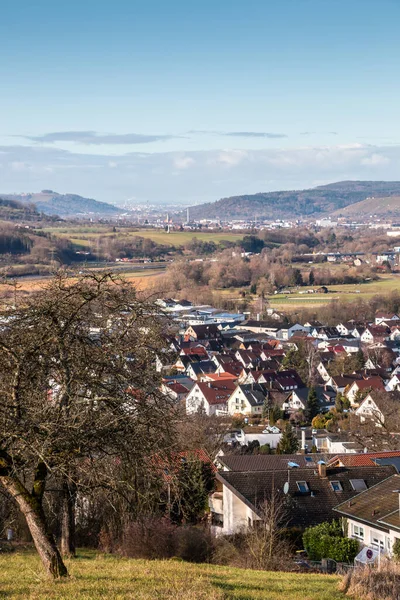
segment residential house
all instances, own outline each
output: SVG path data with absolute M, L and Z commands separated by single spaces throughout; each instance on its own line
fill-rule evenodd
M 359 443 L 353 440 L 347 432 L 340 431 L 335 433 L 329 432 L 323 429 L 317 430 L 318 431 L 313 430 L 312 437 L 312 445 L 316 447 L 319 452 L 328 453 L 332 458 L 332 455 L 353 454 L 363 452 L 365 448 Z
M 366 422 L 367 420 L 371 420 L 375 422 L 376 426 L 381 427 L 384 423 L 385 419 L 384 410 L 380 397 L 373 393 L 369 393 L 360 404 L 355 413 L 360 419 L 362 423 Z
M 335 353 L 330 351 L 320 352 L 320 360 L 317 366 L 317 370 L 320 376 L 325 383 L 329 381 L 330 377 L 329 370 L 329 366 L 332 361 L 335 357 Z
M 292 505 L 289 526 L 304 528 L 324 522 L 332 520 L 336 514 L 332 510 L 342 501 L 348 501 L 358 494 L 356 482 L 363 481 L 368 489 L 395 473 L 394 466 L 342 468 L 327 469 L 325 464 L 319 464 L 317 469 L 308 467 L 304 468 L 295 467 L 290 460 L 283 470 L 247 471 L 220 471 L 217 475 L 217 492 L 211 495 L 209 504 L 212 516 L 212 523 L 217 525 L 215 532 L 221 534 L 231 534 L 252 526 L 263 517 L 263 504 L 270 498 L 273 491 Z
M 334 456 L 327 460 L 327 465 L 330 466 L 349 467 L 360 466 L 369 466 L 385 464 L 391 464 L 396 465 L 400 459 L 400 450 L 396 451 L 366 452 L 358 454 L 348 455 L 347 454 Z
M 375 485 L 369 488 L 360 481 L 355 484 L 360 492 L 349 501 L 346 499 L 333 509 L 334 513 L 344 518 L 347 528 L 347 537 L 357 540 L 366 547 L 391 555 L 394 543 L 400 539 L 400 475 L 396 473 L 391 475 Z
M 278 324 L 271 325 L 270 321 L 254 320 L 250 320 L 243 322 L 238 325 L 236 325 L 236 329 L 240 330 L 244 330 L 255 333 L 267 334 L 267 335 L 272 337 L 276 337 L 278 332 L 280 328 Z
M 296 389 L 304 387 L 304 384 L 297 372 L 293 368 L 275 372 L 268 371 L 264 371 L 258 380 L 258 383 L 266 385 L 270 390 L 274 389 L 281 392 L 289 392 Z
M 345 392 L 344 394 L 349 401 L 352 406 L 359 406 L 358 398 L 364 394 L 365 395 L 372 390 L 379 390 L 383 391 L 385 388 L 383 381 L 380 377 L 370 377 L 363 379 L 354 381 Z
M 268 392 L 264 386 L 259 384 L 243 385 L 238 385 L 229 398 L 227 408 L 229 414 L 232 415 L 236 414 L 251 415 L 255 414 L 261 416 L 266 398 L 268 396 Z
M 190 325 L 186 330 L 184 334 L 184 339 L 187 340 L 198 341 L 216 339 L 220 338 L 221 334 L 220 330 L 216 324 L 204 324 L 200 325 Z
M 339 333 L 336 327 L 327 327 L 325 326 L 321 328 L 315 328 L 311 333 L 312 336 L 319 339 L 325 340 L 329 340 L 334 339 L 339 337 Z
M 174 401 L 179 402 L 185 399 L 191 388 L 185 386 L 177 380 L 170 380 L 162 382 L 162 387 L 161 389 L 163 393 Z
M 388 340 L 390 335 L 390 329 L 384 326 L 380 325 L 369 325 L 360 336 L 361 342 L 367 344 L 371 344 Z
M 239 430 L 229 431 L 223 440 L 229 445 L 238 444 L 241 446 L 245 446 L 252 442 L 257 441 L 260 445 L 260 446 L 268 444 L 271 449 L 276 449 L 282 435 L 278 427 L 270 427 L 263 425 L 248 425 Z
M 229 380 L 224 379 L 221 381 L 203 382 L 197 381 L 189 393 L 186 398 L 186 413 L 191 414 L 203 411 L 207 416 L 215 415 L 220 412 L 226 414 L 227 410 L 227 402 L 236 386 L 235 383 Z
M 308 333 L 308 329 L 301 324 L 295 323 L 297 324 L 282 324 L 279 329 L 277 336 L 278 339 L 287 340 L 291 339 L 296 332 L 301 332 Z
M 303 387 L 292 391 L 287 397 L 282 408 L 291 412 L 295 412 L 301 410 L 306 410 L 308 406 L 308 396 L 311 388 Z M 320 386 L 316 386 L 315 389 L 319 403 L 319 412 L 323 413 L 328 411 L 335 407 L 335 402 L 336 396 L 335 392 L 329 391 Z
M 203 360 L 205 361 L 193 362 L 188 365 L 186 369 L 186 374 L 192 379 L 196 381 L 200 379 L 204 375 L 210 373 L 215 373 L 217 369 L 215 363 L 211 360 Z
M 400 372 L 395 372 L 397 373 L 393 373 L 390 379 L 387 383 L 385 387 L 386 391 L 390 392 L 392 391 L 396 391 L 400 390 Z
M 379 325 L 382 323 L 389 321 L 393 322 L 400 321 L 400 316 L 395 313 L 380 311 L 378 311 L 375 316 L 375 325 Z
M 354 381 L 363 379 L 360 375 L 355 374 L 350 376 L 331 376 L 329 380 L 326 382 L 326 386 L 331 388 L 337 393 L 343 393 L 347 386 L 351 386 Z

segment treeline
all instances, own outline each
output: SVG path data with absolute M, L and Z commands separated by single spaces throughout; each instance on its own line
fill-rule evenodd
M 33 242 L 31 238 L 21 231 L 15 228 L 5 227 L 0 227 L 0 254 L 12 254 L 12 255 L 29 253 L 33 245 Z
M 270 294 L 285 288 L 295 286 L 327 286 L 335 284 L 358 283 L 378 277 L 373 269 L 367 265 L 358 267 L 344 265 L 334 269 L 313 265 L 301 270 L 267 253 L 250 257 L 232 256 L 232 251 L 226 250 L 218 255 L 218 260 L 194 261 L 181 260 L 168 265 L 166 273 L 163 277 L 158 278 L 156 285 L 165 292 L 178 292 L 184 290 L 198 288 L 209 288 L 210 291 L 227 288 L 237 288 L 250 286 L 250 291 L 254 294 L 263 295 Z
M 361 298 L 351 302 L 347 302 L 343 300 L 334 300 L 320 307 L 315 311 L 307 309 L 297 311 L 297 319 L 301 322 L 305 322 L 311 320 L 318 320 L 329 325 L 336 325 L 339 319 L 344 322 L 352 320 L 361 321 L 373 321 L 378 310 L 390 313 L 398 313 L 400 310 L 400 292 L 395 290 L 386 295 L 378 294 L 367 300 Z
M 113 261 L 118 258 L 159 258 L 164 256 L 174 249 L 169 246 L 157 243 L 150 239 L 139 236 L 121 236 L 116 233 L 110 236 L 100 236 L 98 240 L 94 240 L 91 246 L 91 253 L 101 260 Z

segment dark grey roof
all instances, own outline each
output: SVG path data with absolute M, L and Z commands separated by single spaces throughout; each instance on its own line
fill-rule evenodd
M 267 394 L 264 392 L 257 389 L 251 389 L 251 387 L 245 386 L 240 386 L 242 391 L 246 397 L 247 400 L 251 406 L 258 406 L 263 405 Z
M 288 469 L 288 462 L 294 462 L 303 468 L 317 468 L 318 461 L 324 460 L 326 462 L 336 456 L 335 454 L 316 454 L 312 453 L 305 455 L 300 454 L 280 455 L 239 455 L 231 454 L 219 457 L 219 461 L 231 471 L 247 471 L 251 472 L 260 471 L 270 471 Z
M 216 364 L 212 361 L 208 361 L 203 361 L 192 363 L 190 363 L 190 366 L 196 375 L 204 373 L 204 374 L 209 373 L 215 373 L 215 372 L 217 368 Z
M 270 497 L 273 490 L 277 491 L 284 499 L 283 488 L 285 483 L 289 481 L 289 490 L 286 496 L 290 515 L 290 526 L 306 527 L 337 518 L 337 513 L 332 512 L 335 506 L 357 495 L 350 483 L 350 479 L 363 479 L 369 488 L 390 477 L 395 471 L 394 467 L 389 466 L 375 467 L 360 467 L 327 469 L 327 477 L 321 477 L 316 470 L 308 468 L 296 468 L 277 471 L 249 472 L 221 472 L 217 474 L 217 478 L 250 507 L 259 513 L 263 503 Z M 300 492 L 296 482 L 307 482 L 308 492 Z M 331 480 L 340 482 L 341 491 L 334 491 L 330 484 Z

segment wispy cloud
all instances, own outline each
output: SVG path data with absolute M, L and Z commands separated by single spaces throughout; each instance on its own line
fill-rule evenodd
M 304 136 L 315 135 L 318 133 L 314 131 L 302 131 L 304 132 L 300 132 L 300 135 Z M 327 132 L 320 132 L 320 134 L 325 135 L 338 135 L 338 133 L 334 131 L 329 131 Z
M 263 138 L 272 139 L 287 138 L 288 136 L 283 133 L 268 132 L 246 131 L 227 131 L 205 130 L 191 130 L 186 133 L 193 135 L 203 135 L 203 134 L 216 136 L 229 137 L 252 138 Z
M 232 137 L 255 138 L 264 138 L 273 139 L 284 138 L 289 137 L 285 134 L 281 133 L 265 132 L 243 131 L 238 131 L 234 132 L 226 132 L 221 135 Z
M 130 133 L 124 134 L 104 133 L 100 133 L 93 131 L 63 131 L 61 132 L 52 132 L 38 136 L 17 136 L 34 142 L 41 143 L 72 142 L 87 145 L 120 145 L 139 144 L 170 140 L 181 136 L 165 134 L 146 134 Z

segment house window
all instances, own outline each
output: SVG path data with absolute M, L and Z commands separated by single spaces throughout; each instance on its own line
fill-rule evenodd
M 371 545 L 375 548 L 380 550 L 384 550 L 384 540 L 380 539 L 376 537 L 371 533 Z
M 352 537 L 356 538 L 360 540 L 364 540 L 364 528 L 358 525 L 352 524 Z
M 350 479 L 350 483 L 354 491 L 360 492 L 366 490 L 367 488 L 367 486 L 364 480 L 362 479 Z
M 296 482 L 298 489 L 301 493 L 307 493 L 309 490 L 308 484 L 304 481 L 300 481 Z
M 331 481 L 330 484 L 331 487 L 334 492 L 341 492 L 343 489 L 341 483 L 338 481 Z
M 211 525 L 217 527 L 223 527 L 223 515 L 215 512 L 211 512 Z

